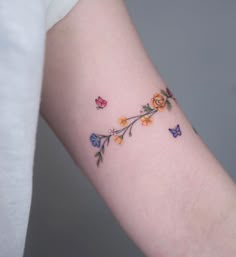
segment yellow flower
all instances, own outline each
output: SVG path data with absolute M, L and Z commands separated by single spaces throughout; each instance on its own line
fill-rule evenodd
M 119 135 L 121 136 L 117 135 L 115 137 L 114 135 L 114 140 L 117 144 L 121 144 L 123 141 L 123 136 Z
M 151 104 L 153 107 L 153 108 L 158 110 L 159 111 L 163 111 L 166 105 L 166 97 L 165 97 L 161 94 L 160 93 L 156 93 L 151 100 Z
M 123 116 L 119 118 L 118 122 L 120 125 L 124 127 L 127 126 L 128 122 L 127 118 L 124 116 Z
M 150 116 L 146 115 L 141 118 L 141 122 L 143 126 L 147 126 L 152 123 L 152 118 Z

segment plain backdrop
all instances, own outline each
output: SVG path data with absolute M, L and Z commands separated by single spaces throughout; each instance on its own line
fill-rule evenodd
M 184 0 L 126 0 L 128 9 L 135 25 L 152 60 L 167 84 L 173 92 L 186 115 L 215 156 L 231 176 L 236 180 L 236 143 L 235 139 L 236 127 L 235 101 L 236 97 L 236 36 L 235 32 L 236 18 L 236 0 L 200 0 L 196 1 Z M 33 187 L 33 197 L 24 257 L 137 257 L 144 256 L 123 231 L 91 184 L 78 168 L 61 143 L 42 118 L 39 118 L 35 157 Z

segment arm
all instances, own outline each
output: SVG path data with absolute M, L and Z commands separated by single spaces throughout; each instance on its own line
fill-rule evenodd
M 127 234 L 148 257 L 177 257 L 181 256 L 202 257 L 234 256 L 236 252 L 236 223 L 234 216 L 236 212 L 235 185 L 223 168 L 194 130 L 176 101 L 166 89 L 165 84 L 148 57 L 130 19 L 122 0 L 86 0 L 79 3 L 68 16 L 48 33 L 46 61 L 41 106 L 41 113 L 50 126 L 61 140 L 77 164 L 95 187 Z M 96 110 L 95 100 L 99 96 L 108 101 L 107 106 Z M 182 134 L 176 137 L 168 128 L 175 128 L 179 123 Z M 132 136 L 128 136 L 131 128 Z M 104 153 L 102 150 L 104 141 Z

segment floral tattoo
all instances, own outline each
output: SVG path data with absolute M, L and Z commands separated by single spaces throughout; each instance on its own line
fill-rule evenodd
M 117 144 L 122 144 L 124 140 L 125 135 L 127 134 L 132 137 L 132 129 L 136 122 L 140 121 L 143 126 L 149 126 L 154 121 L 152 116 L 159 112 L 166 110 L 170 111 L 172 107 L 172 103 L 171 103 L 170 99 L 174 100 L 177 103 L 176 99 L 171 92 L 169 88 L 161 89 L 160 93 L 155 93 L 151 99 L 150 103 L 143 105 L 139 115 L 136 115 L 131 117 L 121 116 L 118 120 L 118 122 L 122 128 L 118 129 L 109 129 L 108 134 L 104 135 L 103 134 L 91 133 L 90 138 L 91 145 L 100 149 L 94 155 L 97 159 L 96 165 L 99 166 L 102 161 L 103 163 L 103 158 L 105 150 L 105 147 L 108 147 L 111 137 L 112 137 Z
M 122 128 L 118 129 L 109 129 L 108 134 L 104 135 L 95 133 L 92 133 L 89 138 L 92 145 L 93 146 L 100 149 L 94 155 L 97 159 L 96 165 L 99 166 L 103 159 L 103 157 L 105 152 L 105 148 L 109 146 L 111 136 L 117 144 L 122 144 L 124 140 L 125 135 L 127 134 L 132 137 L 132 129 L 136 122 L 140 121 L 143 126 L 149 126 L 154 121 L 152 116 L 159 112 L 164 111 L 166 108 L 169 112 L 171 110 L 172 106 L 170 99 L 174 100 L 177 103 L 176 99 L 171 92 L 169 88 L 164 89 L 159 93 L 154 94 L 150 102 L 145 105 L 143 105 L 139 115 L 136 115 L 131 117 L 121 116 L 118 120 L 118 122 Z M 180 130 L 179 125 L 175 129 L 176 131 L 168 129 L 172 134 L 177 133 L 180 135 Z M 100 106 L 103 107 L 105 106 Z

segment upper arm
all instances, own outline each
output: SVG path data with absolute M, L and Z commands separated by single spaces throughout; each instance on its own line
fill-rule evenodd
M 81 0 L 68 16 L 49 31 L 47 39 L 46 59 L 41 107 L 41 113 L 69 151 L 72 157 L 95 186 L 119 221 L 140 247 L 150 255 L 154 256 L 157 252 L 168 253 L 167 246 L 177 244 L 178 240 L 191 240 L 188 233 L 193 233 L 194 238 L 208 232 L 212 219 L 219 220 L 222 213 L 226 214 L 226 207 L 231 205 L 235 190 L 232 182 L 207 147 L 196 133 L 175 100 L 166 90 L 166 86 L 150 60 L 133 26 L 123 2 L 119 0 Z M 108 102 L 104 108 L 97 109 L 95 100 L 100 97 Z M 179 124 L 182 134 L 175 137 L 169 129 L 174 129 Z M 206 214 L 206 205 L 212 203 L 212 212 L 216 213 L 214 217 Z M 119 123 L 121 117 L 126 117 L 123 124 Z M 195 218 L 200 219 L 201 231 Z M 186 249 L 184 243 L 179 249 Z M 111 134 L 112 129 L 117 135 Z M 141 119 L 146 114 L 146 120 Z M 102 158 L 103 162 L 96 163 Z M 131 130 L 132 136 L 128 135 Z M 176 226 L 177 230 L 172 229 Z
M 152 64 L 145 51 L 124 7 L 123 1 L 89 1 L 79 2 L 77 10 L 73 10 L 70 16 L 48 33 L 46 55 L 46 60 L 41 108 L 41 112 L 45 118 L 49 120 L 52 126 L 56 126 L 56 133 L 62 137 L 78 163 L 82 165 L 88 165 L 87 172 L 92 173 L 91 169 L 97 170 L 96 162 L 92 155 L 97 149 L 92 146 L 89 138 L 91 133 L 108 134 L 109 129 L 115 128 L 117 130 L 122 127 L 118 119 L 123 116 L 130 117 L 140 115 L 140 119 L 132 126 L 133 134 L 131 138 L 125 134 L 122 146 L 111 143 L 104 154 L 104 161 L 99 170 L 111 165 L 115 165 L 113 158 L 122 160 L 127 154 L 140 156 L 142 150 L 151 153 L 152 149 L 156 152 L 158 143 L 158 159 L 163 158 L 166 154 L 175 149 L 179 151 L 188 136 L 193 140 L 199 140 L 192 128 L 185 118 L 174 98 L 170 97 L 167 102 L 172 106 L 170 110 L 165 102 L 167 97 L 160 92 L 166 90 L 166 86 Z M 141 115 L 145 114 L 143 106 L 147 104 L 158 112 L 153 113 L 151 126 L 142 126 Z M 184 138 L 173 138 L 168 129 L 174 127 L 180 123 Z M 100 96 L 107 101 L 107 106 L 102 109 L 97 109 L 95 100 Z M 158 101 L 163 99 L 164 108 L 157 108 L 152 103 L 152 99 Z M 87 163 L 84 155 L 92 160 Z M 162 95 L 155 99 L 154 95 L 159 93 Z M 130 119 L 128 125 L 134 120 Z M 173 156 L 172 160 L 177 159 Z

